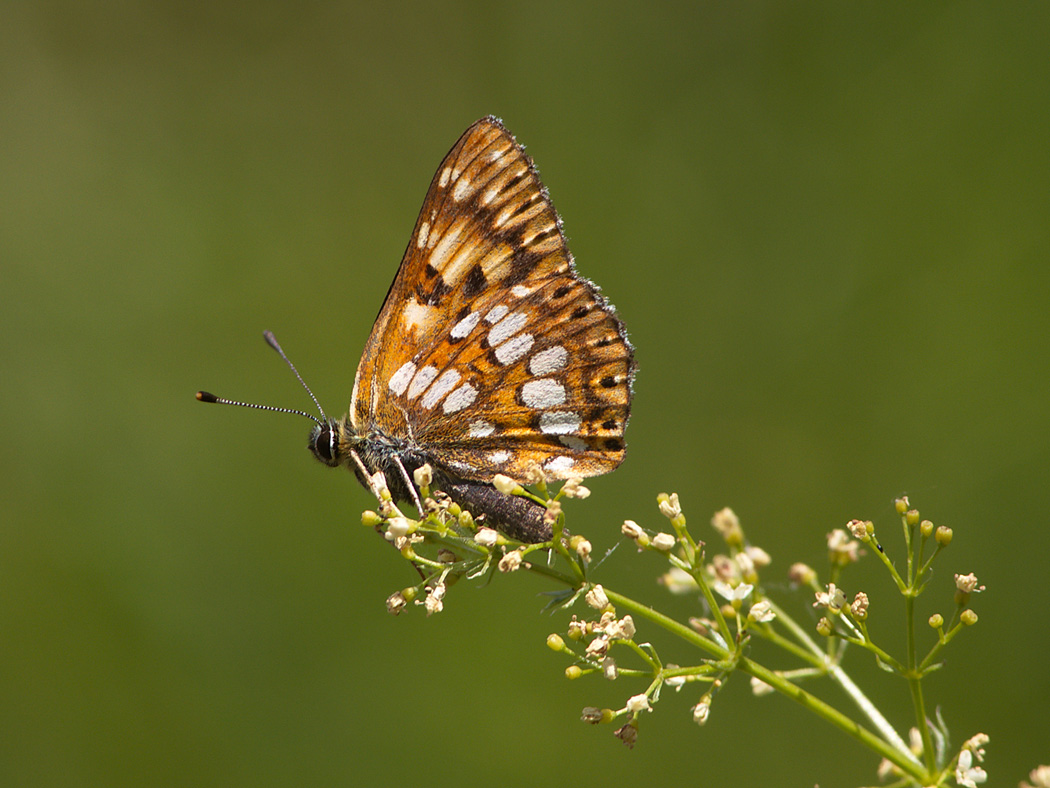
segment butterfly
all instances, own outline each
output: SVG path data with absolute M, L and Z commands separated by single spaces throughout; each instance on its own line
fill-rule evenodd
M 635 368 L 634 353 L 621 321 L 595 285 L 577 274 L 559 218 L 530 158 L 498 119 L 490 116 L 473 123 L 445 156 L 432 181 L 399 268 L 366 343 L 357 370 L 348 414 L 341 419 L 317 418 L 308 447 L 328 467 L 349 466 L 367 487 L 376 471 L 382 471 L 394 499 L 419 501 L 412 473 L 426 463 L 433 467 L 434 487 L 512 537 L 535 543 L 550 538 L 551 528 L 543 519 L 544 508 L 529 499 L 500 493 L 490 483 L 497 473 L 522 482 L 538 464 L 547 480 L 604 475 L 621 464 L 625 455 L 624 432 L 629 417 Z M 201 391 L 197 399 L 222 401 Z M 284 356 L 270 334 L 267 339 Z

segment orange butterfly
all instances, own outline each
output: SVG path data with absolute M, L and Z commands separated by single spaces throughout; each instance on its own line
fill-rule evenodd
M 543 521 L 544 508 L 527 499 L 498 493 L 490 484 L 495 473 L 523 480 L 529 467 L 537 463 L 549 479 L 596 476 L 615 469 L 625 457 L 624 432 L 629 415 L 635 365 L 624 327 L 597 287 L 576 273 L 557 215 L 529 157 L 497 118 L 485 117 L 473 124 L 448 153 L 433 179 L 399 269 L 367 341 L 358 367 L 348 415 L 336 422 L 322 415 L 310 437 L 310 449 L 328 466 L 350 465 L 364 484 L 375 471 L 382 471 L 395 499 L 419 501 L 412 480 L 413 471 L 428 462 L 434 470 L 434 486 L 512 536 L 531 542 L 551 537 Z M 201 391 L 202 401 L 225 401 Z

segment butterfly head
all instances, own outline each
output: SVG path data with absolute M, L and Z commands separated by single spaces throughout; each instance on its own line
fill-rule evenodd
M 339 425 L 330 421 L 315 425 L 310 434 L 308 448 L 319 461 L 330 467 L 337 467 L 345 462 L 346 454 L 340 448 L 339 436 L 340 432 Z

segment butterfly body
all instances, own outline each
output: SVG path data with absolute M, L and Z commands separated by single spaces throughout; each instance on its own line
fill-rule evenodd
M 435 485 L 512 531 L 525 532 L 542 519 L 543 507 L 498 493 L 490 484 L 495 473 L 522 481 L 535 464 L 552 480 L 599 475 L 622 463 L 634 368 L 633 352 L 621 322 L 595 285 L 577 275 L 557 215 L 530 159 L 497 119 L 488 117 L 473 124 L 450 151 L 435 175 L 399 269 L 373 327 L 358 368 L 348 415 L 316 427 L 309 448 L 327 466 L 349 465 L 367 486 L 366 476 L 381 470 L 396 500 L 413 500 L 412 471 L 428 462 L 435 471 Z

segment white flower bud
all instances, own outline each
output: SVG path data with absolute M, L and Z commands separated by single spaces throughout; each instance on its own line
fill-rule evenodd
M 676 537 L 670 534 L 661 532 L 655 535 L 652 539 L 651 543 L 654 548 L 661 551 L 666 552 L 672 549 L 675 545 L 676 541 Z
M 609 600 L 602 586 L 600 585 L 595 585 L 585 594 L 585 600 L 589 606 L 600 611 L 609 605 Z
M 492 482 L 495 488 L 500 492 L 506 494 L 512 494 L 521 487 L 519 484 L 508 476 L 501 474 L 496 474 Z
M 478 545 L 489 547 L 495 545 L 499 537 L 498 532 L 491 528 L 481 527 L 475 535 L 474 540 Z

